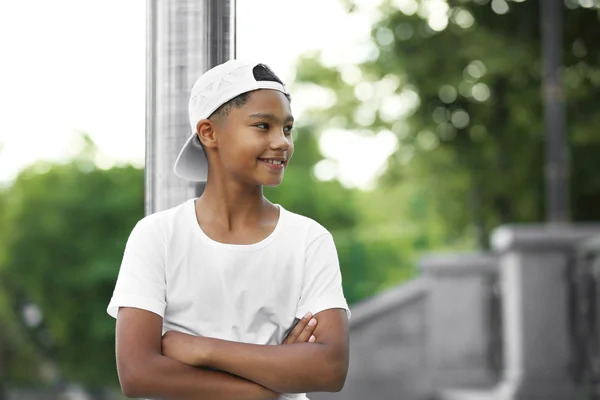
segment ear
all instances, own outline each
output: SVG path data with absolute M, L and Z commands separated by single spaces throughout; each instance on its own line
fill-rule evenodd
M 199 139 L 205 148 L 213 148 L 217 146 L 216 134 L 214 122 L 207 119 L 201 119 L 197 124 L 196 129 L 197 127 L 197 132 Z

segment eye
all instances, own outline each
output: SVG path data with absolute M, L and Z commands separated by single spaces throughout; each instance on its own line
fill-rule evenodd
M 254 126 L 259 128 L 262 129 L 267 130 L 269 129 L 269 125 L 266 123 L 262 123 L 258 124 L 254 125 Z
M 294 126 L 290 125 L 286 127 L 285 130 L 287 134 L 291 134 L 293 129 L 293 127 Z

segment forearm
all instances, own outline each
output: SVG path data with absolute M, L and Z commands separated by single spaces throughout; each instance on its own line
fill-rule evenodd
M 258 384 L 225 372 L 208 370 L 189 366 L 167 357 L 161 355 L 157 355 L 136 366 L 129 368 L 119 367 L 119 375 L 124 393 L 129 397 L 177 400 L 258 400 L 276 399 L 278 394 Z
M 290 345 L 261 345 L 241 343 L 209 338 L 202 338 L 209 341 L 208 345 L 209 351 L 204 361 L 205 365 L 231 373 L 257 383 L 279 393 L 328 392 L 340 390 L 343 385 L 347 370 L 347 359 L 337 356 L 327 345 L 318 343 L 298 343 Z

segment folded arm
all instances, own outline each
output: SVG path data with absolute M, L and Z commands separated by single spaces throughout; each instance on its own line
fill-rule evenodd
M 258 384 L 225 372 L 195 368 L 161 354 L 162 318 L 156 314 L 143 310 L 132 308 L 121 308 L 117 317 L 116 349 L 118 373 L 122 390 L 127 397 L 158 398 L 173 400 L 257 400 L 276 399 L 279 394 Z
M 297 343 L 290 345 L 259 345 L 234 342 L 204 337 L 188 337 L 190 348 L 189 357 L 185 362 L 194 365 L 216 368 L 255 382 L 278 393 L 331 392 L 341 391 L 346 378 L 349 360 L 348 351 L 348 325 L 345 309 L 331 309 L 315 314 L 318 324 L 315 330 L 316 341 L 312 343 Z

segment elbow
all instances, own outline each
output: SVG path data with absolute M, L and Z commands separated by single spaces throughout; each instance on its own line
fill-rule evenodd
M 331 364 L 329 379 L 327 379 L 326 388 L 326 392 L 340 392 L 343 388 L 345 384 L 347 376 L 348 370 L 348 362 L 344 360 L 335 360 L 337 361 Z
M 119 375 L 119 379 L 121 390 L 124 396 L 128 398 L 136 398 L 138 397 L 138 393 L 137 389 L 135 385 L 135 380 L 128 376 L 125 376 Z
M 343 388 L 344 387 L 347 375 L 347 369 L 344 369 L 340 371 L 336 371 L 332 380 L 331 387 L 331 392 L 340 392 Z
M 126 398 L 139 398 L 148 395 L 144 389 L 144 379 L 147 379 L 148 375 L 147 368 L 143 365 L 132 365 L 128 363 L 121 363 L 118 367 L 118 375 L 121 389 Z
M 138 398 L 140 395 L 139 382 L 134 373 L 128 372 L 123 372 L 119 371 L 119 380 L 121 389 L 125 397 L 130 398 Z
M 128 385 L 121 384 L 121 388 L 122 392 L 125 397 L 130 399 L 134 399 L 139 397 L 137 393 L 134 388 Z

